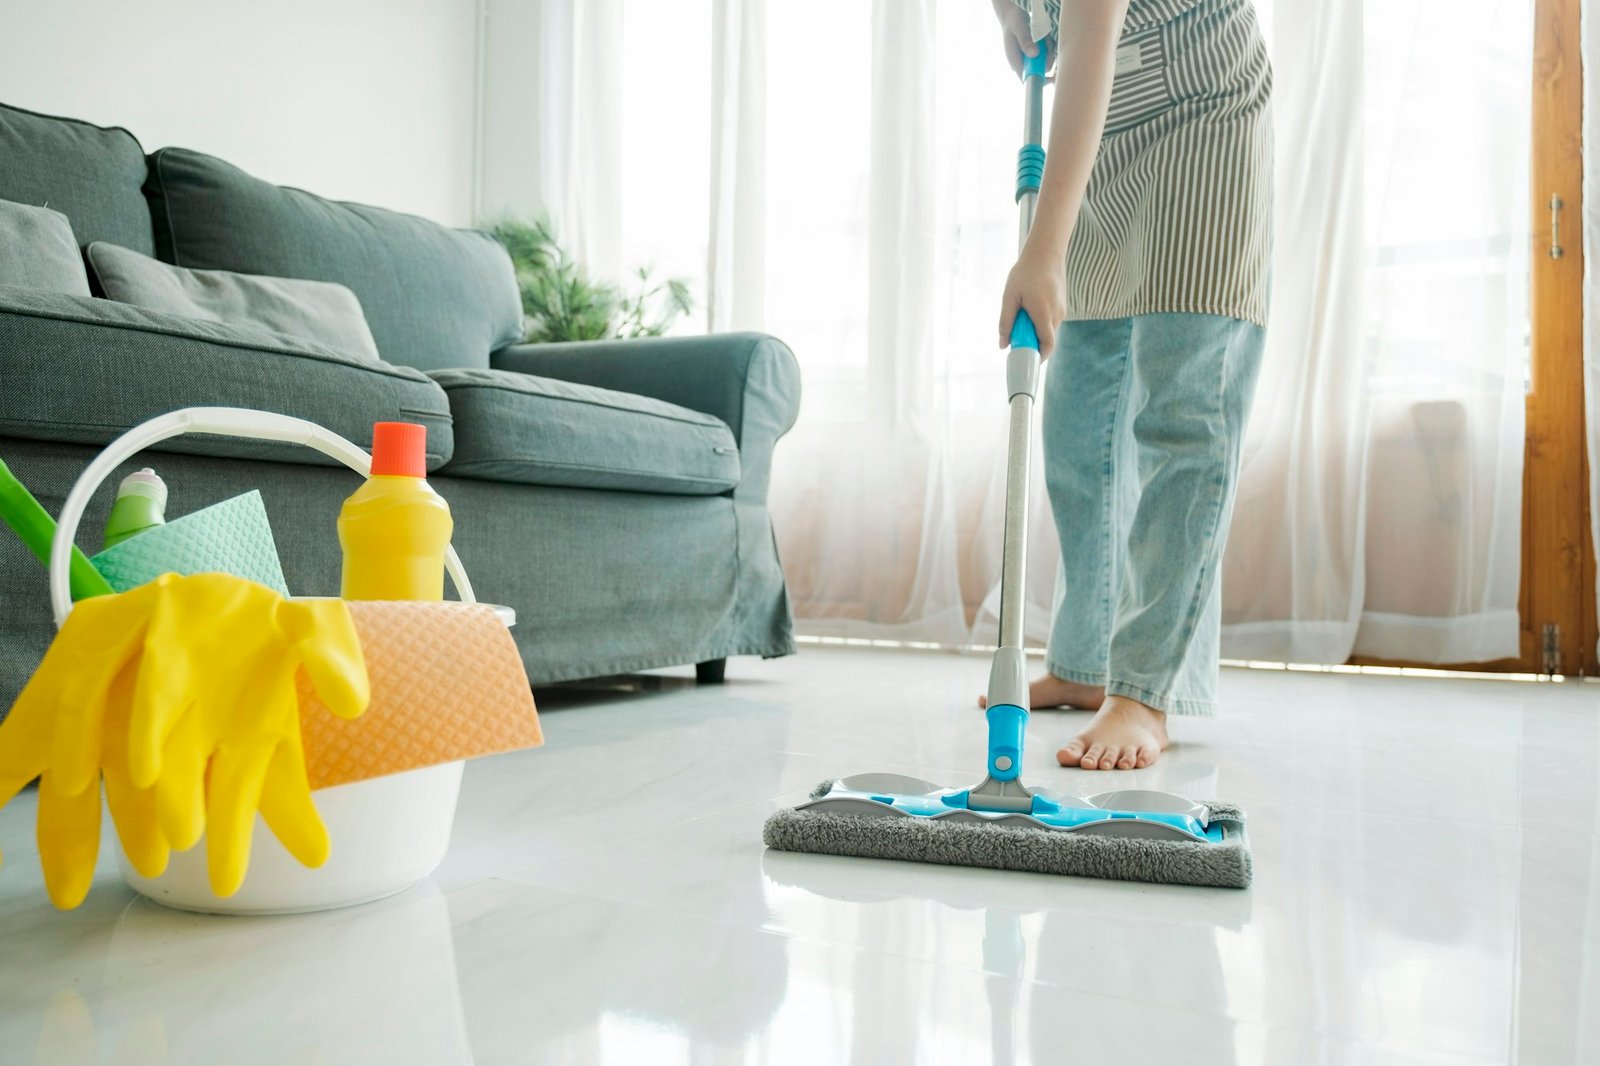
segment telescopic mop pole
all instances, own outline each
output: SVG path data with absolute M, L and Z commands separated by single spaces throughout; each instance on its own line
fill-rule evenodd
M 1035 797 L 1019 780 L 1029 708 L 1027 671 L 1023 648 L 1024 591 L 1031 452 L 1031 426 L 1041 362 L 1036 328 L 1025 310 L 1018 310 L 1012 329 L 1007 365 L 1007 383 L 1010 413 L 998 647 L 993 660 L 987 694 L 988 735 L 987 779 L 969 793 L 968 804 L 972 809 L 1022 811 L 1035 809 Z M 1019 247 L 1025 241 L 1032 224 L 1046 156 L 1043 146 L 1043 93 L 1046 77 L 1046 47 L 1039 41 L 1037 56 L 1024 58 L 1025 117 L 1024 142 L 1017 159 L 1016 198 L 1019 205 Z

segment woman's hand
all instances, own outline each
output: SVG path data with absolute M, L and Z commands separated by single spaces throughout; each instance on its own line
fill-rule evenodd
M 1003 46 L 1008 63 L 1020 79 L 1023 72 L 1023 58 L 1036 56 L 1041 48 L 1049 49 L 1049 42 L 1036 42 L 1032 36 L 1029 13 L 1012 0 L 992 0 L 992 7 L 1001 25 Z
M 1026 310 L 1038 333 L 1040 357 L 1048 357 L 1054 350 L 1057 328 L 1066 315 L 1066 300 L 1065 254 L 1030 240 L 1024 246 L 1006 281 L 999 321 L 999 347 L 1009 346 L 1011 331 L 1018 309 Z

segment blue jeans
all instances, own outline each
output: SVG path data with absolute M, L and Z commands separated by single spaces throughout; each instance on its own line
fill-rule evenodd
M 1247 321 L 1201 314 L 1151 314 L 1126 318 L 1065 323 L 1047 369 L 1042 416 L 1046 483 L 1063 553 L 1047 661 L 1052 675 L 1097 686 L 1172 714 L 1214 714 L 1220 651 L 1220 564 L 1233 506 L 1243 433 L 1263 350 L 1264 329 Z

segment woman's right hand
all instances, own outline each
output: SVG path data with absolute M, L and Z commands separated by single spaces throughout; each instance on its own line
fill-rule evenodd
M 998 345 L 1002 348 L 1009 346 L 1012 327 L 1018 312 L 1025 309 L 1034 326 L 1039 343 L 1038 350 L 1041 357 L 1048 358 L 1054 350 L 1058 324 L 1066 318 L 1066 295 L 1065 252 L 1031 239 L 1026 241 L 1006 281 L 998 324 Z
M 1008 63 L 1018 77 L 1023 77 L 1023 58 L 1036 56 L 1041 48 L 1048 48 L 1048 41 L 1038 43 L 1033 39 L 1029 13 L 1014 0 L 991 0 L 993 9 L 1001 25 L 1003 46 Z

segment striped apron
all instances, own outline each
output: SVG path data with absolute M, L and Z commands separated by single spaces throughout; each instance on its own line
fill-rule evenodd
M 1251 0 L 1131 0 L 1116 56 L 1116 69 L 1103 139 L 1068 250 L 1068 320 L 1117 318 L 1159 312 L 1190 312 L 1225 316 L 1265 325 L 1271 237 L 1272 137 L 1269 109 L 1272 71 Z M 1041 3 L 1054 27 L 1061 0 L 1017 0 L 1026 11 Z

